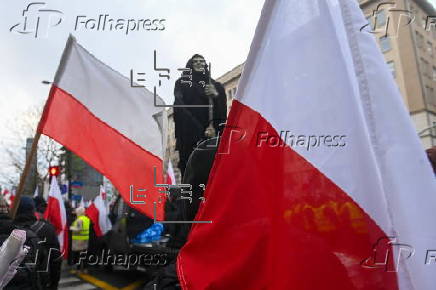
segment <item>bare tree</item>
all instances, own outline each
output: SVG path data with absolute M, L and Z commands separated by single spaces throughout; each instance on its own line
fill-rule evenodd
M 25 163 L 25 146 L 27 138 L 33 138 L 42 113 L 42 107 L 30 107 L 27 111 L 16 118 L 12 123 L 7 125 L 7 127 L 10 132 L 11 138 L 1 144 L 5 153 L 5 160 L 2 162 L 9 168 L 4 168 L 3 172 L 0 176 L 0 183 L 8 184 L 10 186 L 17 186 L 19 181 L 19 177 L 23 170 Z M 38 143 L 37 158 L 37 166 L 38 170 L 37 179 L 37 184 L 41 186 L 48 177 L 48 170 L 49 166 L 58 165 L 61 152 L 60 150 L 61 145 L 49 137 L 42 135 Z

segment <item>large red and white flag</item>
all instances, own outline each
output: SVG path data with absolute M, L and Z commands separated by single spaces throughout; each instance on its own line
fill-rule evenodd
M 356 289 L 363 290 L 386 289 L 434 290 L 435 255 L 436 239 L 434 224 L 436 217 L 436 181 L 396 85 L 372 34 L 360 30 L 367 22 L 359 7 L 358 0 L 266 0 L 229 118 L 205 191 L 206 202 L 200 207 L 196 220 L 212 220 L 211 224 L 194 224 L 188 240 L 178 256 L 177 269 L 183 289 Z
M 163 107 L 155 106 L 164 104 L 160 97 L 154 95 L 144 88 L 132 87 L 130 80 L 126 78 L 96 58 L 76 42 L 71 35 L 67 42 L 38 130 L 42 133 L 54 139 L 78 155 L 110 180 L 118 190 L 129 205 L 146 214 L 153 217 L 153 203 L 157 204 L 157 219 L 163 219 L 163 203 L 156 203 L 162 195 L 154 184 L 163 184 L 162 162 L 163 142 L 165 132 L 165 111 Z M 152 177 L 156 167 L 156 180 Z
M 44 213 L 44 218 L 48 221 L 55 227 L 58 237 L 60 246 L 60 250 L 65 260 L 67 258 L 68 250 L 68 233 L 66 211 L 59 186 L 56 178 L 52 177 L 49 194 L 48 198 L 47 207 Z
M 97 237 L 105 235 L 112 227 L 110 220 L 109 220 L 107 208 L 102 196 L 106 195 L 102 186 L 100 188 L 100 193 L 86 210 L 86 215 L 92 220 L 93 224 L 94 231 Z

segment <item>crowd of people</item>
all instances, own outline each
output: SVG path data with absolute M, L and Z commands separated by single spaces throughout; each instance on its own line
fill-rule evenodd
M 73 210 L 67 201 L 65 204 L 67 215 L 67 225 L 70 230 L 68 248 L 67 252 L 61 253 L 60 245 L 55 227 L 48 221 L 44 217 L 44 213 L 47 207 L 47 203 L 43 197 L 38 196 L 34 198 L 25 195 L 21 197 L 19 205 L 14 218 L 11 218 L 11 206 L 0 194 L 0 246 L 5 242 L 13 230 L 17 229 L 26 231 L 26 241 L 24 245 L 28 249 L 28 253 L 18 268 L 14 278 L 8 283 L 4 289 L 8 290 L 23 289 L 57 289 L 60 278 L 62 261 L 68 256 L 67 262 L 69 265 L 77 267 L 77 271 L 82 272 L 86 272 L 86 266 L 84 262 L 78 263 L 80 252 L 98 248 L 98 239 L 95 235 L 92 222 L 85 214 L 85 208 L 80 207 Z

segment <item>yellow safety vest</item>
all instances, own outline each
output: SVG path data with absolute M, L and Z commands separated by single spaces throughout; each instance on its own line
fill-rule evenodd
M 88 217 L 81 215 L 83 216 L 80 216 L 74 221 L 72 225 L 73 227 L 77 227 L 78 220 L 80 219 L 82 222 L 82 230 L 80 231 L 73 231 L 72 234 L 72 240 L 89 240 L 89 236 L 90 220 Z

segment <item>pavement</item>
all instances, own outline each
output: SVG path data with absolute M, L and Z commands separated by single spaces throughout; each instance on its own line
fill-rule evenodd
M 130 270 L 129 271 L 123 270 L 116 270 L 108 271 L 100 267 L 92 267 L 88 269 L 87 273 L 82 273 L 78 272 L 72 267 L 65 263 L 62 266 L 61 278 L 59 284 L 59 289 L 66 290 L 91 290 L 96 289 L 119 290 L 127 290 L 142 289 L 149 279 L 148 275 L 142 272 Z

